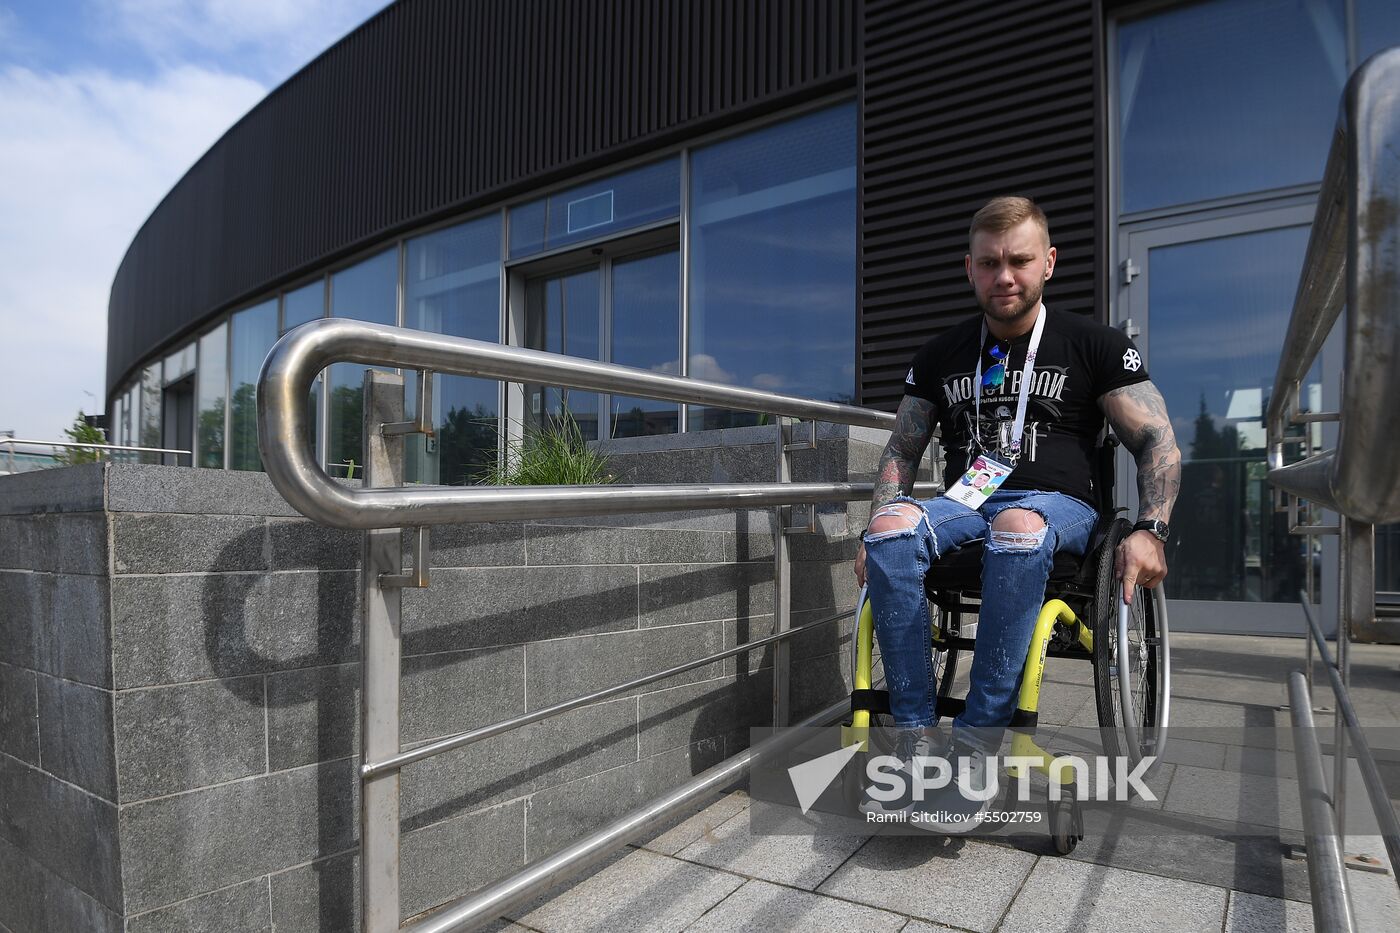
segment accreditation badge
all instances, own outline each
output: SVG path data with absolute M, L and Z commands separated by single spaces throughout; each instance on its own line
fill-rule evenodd
M 943 496 L 975 510 L 981 507 L 1013 471 L 1014 467 L 985 454 L 977 456 L 968 470 L 956 483 L 945 491 Z

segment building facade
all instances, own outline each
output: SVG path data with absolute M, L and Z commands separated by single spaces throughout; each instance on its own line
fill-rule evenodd
M 1204 0 L 1200 2 L 815 0 L 660 2 L 656 0 L 398 0 L 311 63 L 235 125 L 161 202 L 131 245 L 113 284 L 109 321 L 108 411 L 114 441 L 193 450 L 196 466 L 258 470 L 254 394 L 259 365 L 281 332 L 322 316 L 377 321 L 797 394 L 893 409 L 910 356 L 925 339 L 973 311 L 962 268 L 968 218 L 991 195 L 1025 193 L 1047 209 L 1060 258 L 1046 303 L 1130 330 L 1169 404 L 1186 461 L 1169 592 L 1186 620 L 1231 605 L 1239 626 L 1262 625 L 1296 594 L 1311 561 L 1269 507 L 1262 422 L 1344 81 L 1360 61 L 1400 39 L 1400 10 L 1388 0 Z M 433 399 L 438 435 L 413 456 L 411 480 L 473 482 L 519 425 L 568 412 L 593 439 L 689 432 L 756 423 L 744 413 L 438 375 Z M 315 452 L 330 473 L 343 475 L 359 457 L 359 366 L 342 363 L 325 372 L 312 394 Z M 1400 588 L 1388 537 L 1381 536 L 1377 570 L 1384 589 Z M 1320 363 L 1309 403 L 1321 406 L 1332 356 Z

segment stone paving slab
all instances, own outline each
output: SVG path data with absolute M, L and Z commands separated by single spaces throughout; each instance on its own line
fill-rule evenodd
M 745 882 L 741 877 L 642 850 L 634 850 L 595 875 L 588 877 L 561 895 L 515 919 L 527 927 L 547 933 L 617 933 L 621 931 L 679 931 L 714 907 Z
M 1227 908 L 1227 889 L 1116 868 L 1045 857 L 1038 862 L 997 930 L 1036 933 L 1177 933 L 1218 933 Z
M 1224 933 L 1313 933 L 1315 928 L 1310 904 L 1300 902 L 1261 896 L 1239 891 L 1231 891 L 1225 923 Z
M 1297 781 L 1289 778 L 1241 774 L 1237 772 L 1183 766 L 1177 766 L 1165 804 L 1166 811 L 1192 816 L 1247 823 L 1263 827 L 1273 827 L 1299 832 L 1303 830 Z
M 685 933 L 770 933 L 775 930 L 800 930 L 804 933 L 895 933 L 905 926 L 907 918 L 897 914 L 758 880 L 750 880 L 696 922 L 685 929 Z
M 813 891 L 866 842 L 864 837 L 845 835 L 755 835 L 750 832 L 749 812 L 741 812 L 716 828 L 713 833 L 698 840 L 678 852 L 676 857 L 748 876 Z M 801 827 L 794 827 L 794 833 L 801 833 Z
M 876 836 L 819 888 L 818 892 L 908 914 L 914 917 L 976 931 L 993 931 L 1037 861 L 1035 855 L 988 843 L 930 835 L 924 836 Z
M 742 790 L 736 790 L 727 794 L 704 809 L 638 846 L 665 855 L 673 855 L 700 839 L 713 839 L 715 829 L 749 807 L 750 800 L 748 793 Z

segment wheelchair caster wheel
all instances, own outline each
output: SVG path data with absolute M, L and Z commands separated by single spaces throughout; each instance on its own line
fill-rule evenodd
M 1057 800 L 1051 800 L 1048 804 L 1048 814 L 1050 835 L 1056 852 L 1061 855 L 1068 855 L 1075 849 L 1079 841 L 1083 839 L 1083 819 L 1078 800 L 1073 795 L 1066 795 Z

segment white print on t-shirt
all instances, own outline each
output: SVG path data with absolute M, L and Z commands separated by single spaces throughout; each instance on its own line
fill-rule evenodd
M 1036 367 L 1030 391 L 1031 396 L 1044 401 L 1060 402 L 1068 377 L 1068 368 L 1054 367 Z M 972 400 L 973 395 L 973 373 L 951 375 L 945 380 L 943 386 L 946 402 L 950 407 Z M 1018 395 L 1022 371 L 1018 369 L 1010 372 L 1008 381 L 998 389 L 984 392 L 984 403 L 993 391 L 997 396 L 1014 397 Z
M 1142 366 L 1140 354 L 1134 349 L 1130 348 L 1123 354 L 1123 361 L 1124 369 L 1131 372 L 1137 372 Z
M 912 385 L 916 385 L 914 377 L 914 371 L 912 367 L 911 367 L 907 375 L 905 380 L 906 384 Z

